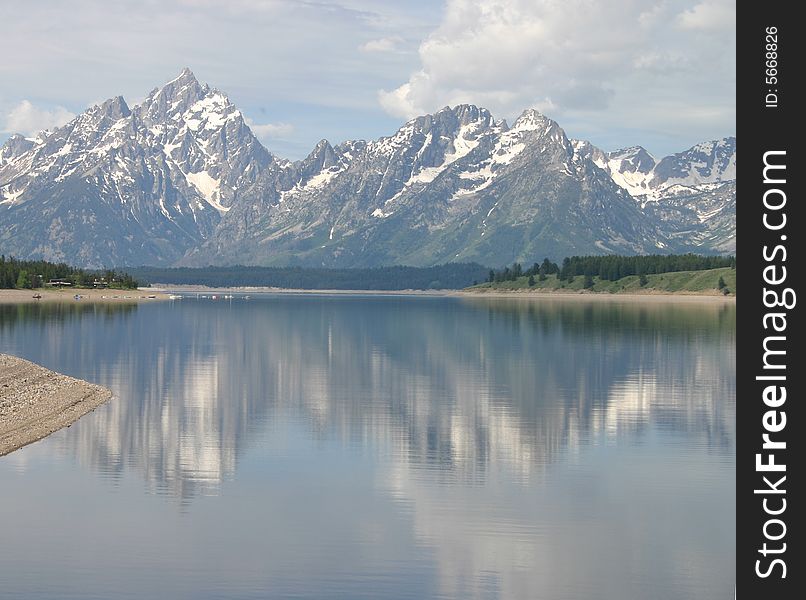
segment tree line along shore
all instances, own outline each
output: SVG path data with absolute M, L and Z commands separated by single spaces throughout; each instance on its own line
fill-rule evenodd
M 606 280 L 596 276 L 573 276 L 567 279 L 562 279 L 553 274 L 541 279 L 530 276 L 521 276 L 513 280 L 498 282 L 487 282 L 468 288 L 468 292 L 499 292 L 570 293 L 638 294 L 687 294 L 736 296 L 736 270 L 728 268 L 699 271 L 669 272 L 662 274 L 637 275 L 627 276 L 614 281 Z
M 686 254 L 629 256 L 613 255 L 566 257 L 559 265 L 548 258 L 527 268 L 518 263 L 498 269 L 491 269 L 475 263 L 450 263 L 429 267 L 396 266 L 365 268 L 321 268 L 244 266 L 187 268 L 165 267 L 135 267 L 123 272 L 110 269 L 100 270 L 82 269 L 65 264 L 42 261 L 26 261 L 0 256 L 0 288 L 23 289 L 51 288 L 112 289 L 136 289 L 139 285 L 200 286 L 216 288 L 258 287 L 306 290 L 361 290 L 370 291 L 429 290 L 516 290 L 621 293 L 687 293 L 736 295 L 736 258 L 732 256 L 707 256 Z
M 0 255 L 0 289 L 36 289 L 48 287 L 55 288 L 106 288 L 126 290 L 135 289 L 139 286 L 139 282 L 127 273 L 109 269 L 91 270 L 71 266 L 65 263 L 55 263 L 43 260 L 22 260 Z
M 681 255 L 620 256 L 615 255 L 567 257 L 560 266 L 547 258 L 525 270 L 519 262 L 500 270 L 490 270 L 486 281 L 470 288 L 479 291 L 489 290 L 582 291 L 606 293 L 686 293 L 736 295 L 736 259 L 732 256 L 704 256 L 687 254 Z

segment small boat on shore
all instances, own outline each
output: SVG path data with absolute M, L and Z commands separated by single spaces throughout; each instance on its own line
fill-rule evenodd
M 36 294 L 33 294 L 32 298 L 38 300 L 42 298 L 42 295 L 38 293 L 34 293 Z

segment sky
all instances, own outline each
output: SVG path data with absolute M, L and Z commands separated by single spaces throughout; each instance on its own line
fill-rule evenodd
M 334 144 L 349 139 L 372 139 L 391 134 L 407 119 L 460 103 L 478 104 L 511 123 L 526 108 L 536 108 L 558 122 L 570 137 L 589 140 L 606 151 L 640 144 L 658 157 L 686 149 L 699 142 L 735 134 L 735 0 L 257 0 L 39 0 L 35 2 L 0 1 L 0 144 L 13 133 L 31 134 L 62 125 L 93 104 L 122 94 L 131 107 L 188 66 L 201 81 L 225 92 L 241 110 L 262 142 L 279 157 L 304 158 L 322 137 Z

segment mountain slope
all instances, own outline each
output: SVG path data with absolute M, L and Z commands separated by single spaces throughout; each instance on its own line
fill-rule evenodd
M 329 162 L 314 177 L 303 178 L 290 189 L 280 191 L 276 204 L 236 207 L 225 216 L 213 236 L 183 259 L 182 264 L 196 265 L 237 263 L 372 266 L 384 264 L 427 265 L 450 261 L 477 261 L 488 264 L 527 259 L 538 254 L 560 255 L 583 252 L 643 252 L 655 249 L 655 228 L 645 220 L 639 206 L 588 158 L 578 155 L 558 124 L 530 109 L 511 126 L 495 121 L 487 110 L 465 104 L 411 120 L 392 136 L 371 142 L 352 142 L 333 148 L 321 144 L 303 163 L 321 162 L 316 153 L 328 150 Z

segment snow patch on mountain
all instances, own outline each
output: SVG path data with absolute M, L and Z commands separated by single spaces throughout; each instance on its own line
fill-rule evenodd
M 203 171 L 196 173 L 186 173 L 185 176 L 190 183 L 199 191 L 208 203 L 220 212 L 226 212 L 231 208 L 223 206 L 219 201 L 221 181 L 212 177 L 207 171 Z
M 0 205 L 6 204 L 13 205 L 16 201 L 22 194 L 24 190 L 19 190 L 15 191 L 9 186 L 1 189 L 3 198 L 0 202 Z

